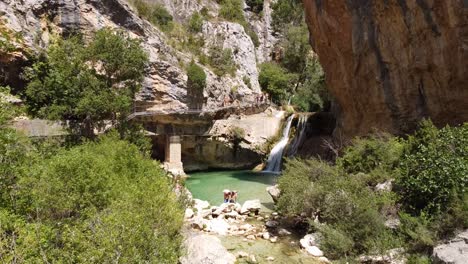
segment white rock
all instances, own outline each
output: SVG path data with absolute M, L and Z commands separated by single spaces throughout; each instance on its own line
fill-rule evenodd
M 283 228 L 281 228 L 280 230 L 279 228 L 278 235 L 281 236 L 286 236 L 291 235 L 291 232 Z
M 242 225 L 238 228 L 241 230 L 249 230 L 253 228 L 253 226 L 249 224 L 246 224 Z
M 193 217 L 194 216 L 194 212 L 191 208 L 187 208 L 185 211 L 184 217 L 185 219 L 189 219 Z
M 270 242 L 275 243 L 276 243 L 278 239 L 275 235 L 274 237 L 270 238 Z
M 210 207 L 210 206 L 209 202 L 198 199 L 194 199 L 194 204 L 193 208 L 195 208 L 199 211 L 203 211 L 201 210 L 206 209 Z
M 249 261 L 250 260 L 249 262 L 252 263 L 257 263 L 257 261 L 255 255 L 250 255 Z
M 228 232 L 230 226 L 224 219 L 216 218 L 214 219 L 209 221 L 207 230 L 208 229 L 211 232 L 218 233 L 216 234 L 222 235 L 226 235 Z
M 268 261 L 273 261 L 276 259 L 274 257 L 270 256 L 265 259 Z
M 249 256 L 249 254 L 243 251 L 238 251 L 240 252 L 237 252 L 236 256 L 239 258 L 245 258 Z
M 321 256 L 323 257 L 319 257 L 318 260 L 323 263 L 327 263 L 327 264 L 331 263 L 330 259 L 329 261 L 328 258 Z
M 311 255 L 315 257 L 321 257 L 323 256 L 323 252 L 316 246 L 311 246 L 304 249 Z
M 234 264 L 236 260 L 235 256 L 227 251 L 223 246 L 219 238 L 215 236 L 206 234 L 200 234 L 188 234 L 184 242 L 184 247 L 187 253 L 179 260 L 181 264 L 207 263 L 218 264 Z
M 246 238 L 250 240 L 254 240 L 257 238 L 253 235 L 247 235 Z
M 393 179 L 392 179 L 376 185 L 375 187 L 375 191 L 380 192 L 390 192 L 392 190 L 393 186 Z
M 270 239 L 270 233 L 268 232 L 264 232 L 262 235 L 262 237 L 263 239 L 268 240 Z
M 318 244 L 318 237 L 317 233 L 312 233 L 314 234 L 309 234 L 305 235 L 301 240 L 300 238 L 300 244 L 302 248 L 306 248 L 312 246 L 317 246 Z
M 274 186 L 267 187 L 266 189 L 267 191 L 270 195 L 275 203 L 277 203 L 278 200 L 280 195 L 280 188 L 279 190 L 278 185 L 274 185 Z
M 240 211 L 241 214 L 247 214 L 251 212 L 254 213 L 258 213 L 261 208 L 261 204 L 259 199 L 255 199 L 257 200 L 249 200 L 244 203 Z

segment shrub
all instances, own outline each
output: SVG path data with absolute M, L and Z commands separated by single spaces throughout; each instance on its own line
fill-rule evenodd
M 94 137 L 94 129 L 103 127 L 107 121 L 120 122 L 131 110 L 133 96 L 140 88 L 148 58 L 146 53 L 140 46 L 139 41 L 131 38 L 123 33 L 105 28 L 98 31 L 90 43 L 86 44 L 78 37 L 72 37 L 66 40 L 58 39 L 49 46 L 46 56 L 35 62 L 25 73 L 29 82 L 25 91 L 29 111 L 38 117 L 56 120 L 68 120 L 73 133 L 90 138 Z
M 198 12 L 194 12 L 196 13 L 193 13 L 189 21 L 189 23 L 188 27 L 190 32 L 197 33 L 202 31 L 203 22 L 203 18 Z
M 259 14 L 263 9 L 263 4 L 264 0 L 246 0 L 246 4 L 249 6 L 252 11 L 253 12 Z
M 389 249 L 398 244 L 398 239 L 394 239 L 384 225 L 384 218 L 380 213 L 381 209 L 393 206 L 396 198 L 391 195 L 381 195 L 374 193 L 358 175 L 351 176 L 344 174 L 336 168 L 317 160 L 288 160 L 282 176 L 278 181 L 282 194 L 278 202 L 278 209 L 290 215 L 306 213 L 312 222 L 315 216 L 329 227 L 315 226 L 324 238 L 324 244 L 327 256 L 339 257 L 346 253 L 356 255 L 382 248 Z
M 173 18 L 168 11 L 163 5 L 159 4 L 154 4 L 146 2 L 143 0 L 132 0 L 133 4 L 137 10 L 138 14 L 143 18 L 147 19 L 148 21 L 166 31 L 170 31 L 172 28 L 172 24 Z
M 220 17 L 221 17 L 229 21 L 238 22 L 244 22 L 245 20 L 243 9 L 243 1 L 241 0 L 221 0 L 220 3 L 220 8 L 219 13 Z
M 245 130 L 243 128 L 239 127 L 231 127 L 229 133 L 231 138 L 235 139 L 236 140 L 242 140 L 245 136 Z
M 203 92 L 203 91 L 206 86 L 206 78 L 207 78 L 206 74 L 203 69 L 199 66 L 192 60 L 188 67 L 187 71 L 188 79 L 188 87 L 198 93 Z
M 2 250 L 0 260 L 19 259 L 26 263 L 39 261 L 77 263 L 105 263 L 117 261 L 125 262 L 176 263 L 180 254 L 181 236 L 179 232 L 182 224 L 182 207 L 172 191 L 172 186 L 165 174 L 152 160 L 142 155 L 137 147 L 126 142 L 116 139 L 116 134 L 101 138 L 97 143 L 90 142 L 68 150 L 62 149 L 48 159 L 39 159 L 32 167 L 24 163 L 28 172 L 21 176 L 17 185 L 18 198 L 14 209 L 15 215 L 0 208 L 0 233 L 1 247 L 10 241 L 17 241 L 15 250 Z M 6 218 L 11 225 L 5 225 Z
M 426 211 L 430 213 L 445 212 L 450 203 L 455 199 L 463 199 L 468 185 L 468 138 L 468 123 L 458 127 L 446 127 L 439 130 L 429 121 L 423 121 L 420 128 L 414 135 L 409 137 L 405 148 L 401 165 L 401 176 L 397 182 L 403 201 L 409 209 L 417 214 L 421 211 Z
M 246 84 L 246 85 L 250 90 L 252 87 L 251 82 L 249 77 L 248 76 L 244 76 L 243 79 L 244 84 Z
M 283 101 L 287 101 L 288 97 L 291 93 L 293 89 L 293 85 L 297 79 L 297 75 L 289 73 L 283 68 L 279 65 L 275 63 L 269 62 L 271 63 L 264 63 L 260 65 L 259 83 L 262 89 L 271 95 L 272 100 L 277 103 L 281 103 Z
M 380 169 L 385 172 L 390 172 L 396 169 L 399 165 L 402 154 L 404 143 L 400 140 L 387 134 L 381 134 L 379 135 L 374 135 L 368 138 L 358 138 L 354 139 L 352 145 L 346 148 L 342 156 L 337 159 L 337 165 L 347 173 L 353 174 L 361 172 L 364 173 L 369 173 L 376 169 Z
M 224 49 L 221 47 L 216 45 L 211 47 L 209 51 L 209 63 L 212 68 L 214 73 L 218 76 L 222 76 L 226 74 L 234 75 L 237 69 L 237 66 L 233 58 L 232 51 L 231 49 Z

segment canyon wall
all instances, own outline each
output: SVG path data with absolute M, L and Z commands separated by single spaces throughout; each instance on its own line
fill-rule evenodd
M 412 131 L 422 118 L 431 118 L 436 125 L 441 126 L 448 124 L 455 125 L 468 120 L 468 0 L 303 0 L 306 11 L 306 20 L 311 34 L 310 41 L 313 48 L 318 55 L 325 71 L 328 88 L 335 101 L 334 110 L 337 116 L 337 126 L 334 132 L 334 137 L 363 135 L 376 129 L 398 134 Z

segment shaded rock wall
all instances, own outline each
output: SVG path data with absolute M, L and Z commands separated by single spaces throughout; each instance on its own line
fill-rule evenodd
M 326 73 L 326 79 L 329 89 L 335 100 L 334 110 L 338 118 L 337 127 L 334 132 L 334 137 L 361 135 L 371 132 L 374 128 L 394 133 L 403 133 L 413 130 L 421 118 L 429 117 L 439 126 L 447 124 L 455 125 L 468 120 L 468 1 L 464 0 L 327 0 L 303 0 L 306 11 L 306 19 L 311 35 L 311 44 L 318 55 Z

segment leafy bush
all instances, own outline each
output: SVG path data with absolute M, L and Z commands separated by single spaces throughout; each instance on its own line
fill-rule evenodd
M 189 21 L 189 23 L 188 27 L 190 31 L 190 32 L 197 33 L 202 31 L 203 22 L 203 18 L 198 12 L 194 12 L 196 13 L 193 13 Z
M 361 172 L 364 173 L 369 173 L 376 169 L 380 169 L 386 172 L 390 172 L 396 169 L 399 165 L 399 164 L 404 146 L 404 142 L 397 138 L 386 134 L 382 134 L 378 135 L 374 135 L 368 138 L 358 138 L 354 139 L 352 145 L 346 148 L 342 156 L 337 159 L 337 165 L 347 173 L 353 174 Z
M 356 255 L 373 251 L 380 248 L 389 249 L 399 244 L 398 239 L 394 238 L 384 226 L 384 218 L 380 213 L 381 209 L 393 206 L 395 198 L 392 194 L 375 194 L 358 175 L 351 176 L 344 174 L 336 168 L 317 160 L 288 160 L 282 176 L 279 180 L 279 188 L 283 191 L 277 206 L 281 211 L 291 215 L 305 213 L 312 219 L 316 217 L 327 226 L 315 225 L 324 238 L 322 244 L 327 256 L 338 258 L 346 254 Z
M 237 69 L 237 66 L 233 58 L 232 49 L 224 49 L 221 47 L 216 45 L 211 47 L 209 51 L 209 64 L 212 68 L 214 73 L 218 76 L 222 76 L 226 74 L 234 75 Z
M 192 60 L 188 67 L 187 71 L 188 79 L 188 84 L 189 88 L 199 93 L 200 91 L 202 92 L 206 85 L 206 79 L 207 77 L 203 69 L 199 66 Z
M 137 10 L 138 14 L 143 18 L 147 19 L 148 21 L 166 31 L 170 31 L 172 28 L 172 24 L 173 18 L 168 11 L 163 5 L 158 3 L 154 4 L 153 3 L 149 3 L 143 0 L 132 0 L 133 4 Z
M 260 65 L 259 83 L 262 89 L 270 94 L 273 101 L 277 103 L 288 100 L 288 96 L 292 93 L 293 85 L 297 77 L 295 74 L 288 73 L 286 70 L 279 65 L 275 63 L 264 63 Z
M 182 207 L 172 191 L 172 186 L 162 170 L 150 159 L 142 155 L 137 147 L 126 142 L 116 139 L 116 134 L 102 138 L 96 143 L 91 142 L 68 150 L 62 149 L 47 159 L 37 158 L 32 166 L 26 162 L 21 163 L 27 172 L 19 174 L 15 190 L 9 190 L 11 195 L 16 201 L 10 209 L 3 204 L 0 211 L 0 262 L 7 262 L 14 259 L 27 263 L 39 262 L 96 263 L 122 262 L 177 263 L 180 252 L 181 236 L 179 232 L 182 224 Z M 15 248 L 8 247 L 15 244 Z
M 245 20 L 243 9 L 243 1 L 241 0 L 221 0 L 220 3 L 220 8 L 219 13 L 220 17 L 221 17 L 229 21 L 238 22 L 244 22 Z
M 287 28 L 288 25 L 298 25 L 304 22 L 304 9 L 302 5 L 302 0 L 277 0 L 272 6 L 273 11 L 272 14 L 272 24 L 275 31 L 282 32 L 283 29 Z
M 202 17 L 199 13 L 195 12 L 190 18 L 188 27 L 190 32 L 197 33 L 202 31 L 203 23 L 203 15 Z
M 249 6 L 252 11 L 253 12 L 258 14 L 258 13 L 262 12 L 263 8 L 264 0 L 246 0 L 246 4 Z
M 47 55 L 36 62 L 25 72 L 29 82 L 26 89 L 27 104 L 30 112 L 39 117 L 57 120 L 61 119 L 70 121 L 69 123 L 74 133 L 88 137 L 94 137 L 93 130 L 104 126 L 105 120 L 111 120 L 115 122 L 125 117 L 131 109 L 133 97 L 140 88 L 148 58 L 138 41 L 129 37 L 121 32 L 115 32 L 108 29 L 102 29 L 97 32 L 91 43 L 85 44 L 79 37 L 73 37 L 65 40 L 57 39 L 48 48 Z
M 453 199 L 463 199 L 468 185 L 468 123 L 458 127 L 446 127 L 439 130 L 429 121 L 423 121 L 420 128 L 414 135 L 409 137 L 405 148 L 401 165 L 401 176 L 397 182 L 404 203 L 408 206 L 410 210 L 416 213 L 423 211 L 431 213 L 444 212 Z

